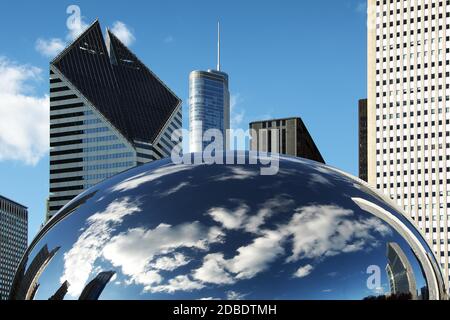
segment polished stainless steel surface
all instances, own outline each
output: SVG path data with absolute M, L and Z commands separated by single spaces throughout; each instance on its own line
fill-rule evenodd
M 268 176 L 260 175 L 261 165 L 249 164 L 249 154 L 243 154 L 246 165 L 174 165 L 168 160 L 153 162 L 120 174 L 88 190 L 69 203 L 41 231 L 28 250 L 16 275 L 11 298 L 16 299 L 109 299 L 426 299 L 444 299 L 443 279 L 433 254 L 421 235 L 393 204 L 372 190 L 362 181 L 322 164 L 297 158 L 281 157 L 278 175 Z

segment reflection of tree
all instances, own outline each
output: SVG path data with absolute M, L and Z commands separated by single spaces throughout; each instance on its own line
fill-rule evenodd
M 370 301 L 374 301 L 374 300 L 378 301 L 382 301 L 401 300 L 410 300 L 414 297 L 410 294 L 412 293 L 401 293 L 397 294 L 385 295 L 374 296 L 370 296 L 363 298 L 363 300 Z
M 79 298 L 79 300 L 98 300 L 99 296 L 100 296 L 104 289 L 111 279 L 115 273 L 114 271 L 105 271 L 107 272 L 102 272 L 98 274 L 95 278 L 86 285 L 81 294 Z

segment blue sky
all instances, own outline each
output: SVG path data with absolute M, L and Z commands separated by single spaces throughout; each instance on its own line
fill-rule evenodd
M 249 122 L 270 117 L 301 116 L 327 162 L 357 176 L 358 153 L 357 132 L 357 100 L 366 96 L 366 16 L 364 0 L 358 0 L 226 1 L 198 0 L 194 1 L 174 0 L 154 1 L 34 1 L 14 0 L 0 12 L 0 98 L 0 150 L 0 194 L 13 199 L 29 207 L 30 220 L 29 229 L 30 241 L 37 231 L 45 215 L 45 201 L 48 195 L 48 156 L 41 135 L 47 123 L 40 123 L 47 115 L 41 112 L 48 89 L 47 77 L 49 57 L 37 48 L 38 39 L 48 42 L 52 39 L 59 39 L 60 43 L 68 42 L 67 17 L 66 8 L 72 4 L 80 6 L 84 22 L 89 23 L 98 17 L 103 28 L 112 27 L 119 21 L 123 23 L 134 39 L 130 47 L 183 101 L 184 128 L 188 128 L 188 75 L 191 70 L 214 68 L 216 63 L 216 21 L 220 20 L 222 28 L 222 69 L 230 75 L 230 90 L 235 102 L 232 115 L 235 127 L 247 128 Z M 13 124 L 23 118 L 27 114 L 27 129 L 21 129 Z M 19 96 L 18 105 L 6 102 Z M 19 137 L 14 143 L 7 137 Z M 10 83 L 24 85 L 19 89 Z

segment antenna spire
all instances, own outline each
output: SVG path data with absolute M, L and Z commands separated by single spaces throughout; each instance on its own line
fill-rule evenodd
M 217 46 L 218 44 L 217 51 L 218 49 L 217 56 L 218 54 L 217 59 L 217 71 L 220 71 L 220 23 L 218 20 L 217 26 L 218 38 L 218 42 Z

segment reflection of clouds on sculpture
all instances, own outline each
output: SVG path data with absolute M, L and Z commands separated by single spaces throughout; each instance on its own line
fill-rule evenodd
M 159 168 L 138 174 L 127 179 L 112 187 L 112 191 L 116 191 L 121 192 L 132 190 L 137 188 L 142 185 L 162 178 L 169 175 L 182 172 L 188 170 L 192 169 L 196 166 L 192 165 L 174 165 L 170 164 Z
M 296 272 L 295 272 L 293 276 L 296 278 L 302 278 L 307 276 L 312 272 L 314 268 L 312 265 L 308 264 L 307 265 L 299 267 Z
M 227 294 L 226 299 L 229 300 L 243 300 L 248 295 L 234 291 L 231 290 L 226 293 Z
M 61 281 L 68 280 L 71 284 L 69 293 L 74 296 L 79 293 L 93 271 L 92 267 L 98 258 L 102 257 L 121 270 L 122 274 L 128 277 L 124 283 L 128 285 L 135 284 L 142 285 L 144 292 L 159 292 L 172 293 L 180 290 L 185 291 L 199 290 L 208 285 L 230 285 L 242 280 L 251 279 L 268 269 L 272 263 L 285 255 L 285 263 L 295 263 L 303 259 L 322 260 L 327 257 L 343 253 L 359 251 L 377 244 L 371 233 L 376 232 L 383 236 L 391 231 L 375 217 L 354 219 L 352 210 L 332 205 L 311 205 L 295 209 L 295 201 L 284 193 L 267 200 L 255 208 L 254 215 L 251 208 L 241 200 L 231 199 L 230 202 L 236 204 L 236 208 L 218 207 L 210 208 L 206 214 L 216 226 L 206 226 L 197 221 L 173 226 L 163 223 L 152 229 L 140 227 L 128 230 L 112 237 L 115 223 L 121 223 L 125 216 L 141 210 L 138 205 L 126 199 L 114 202 L 103 212 L 92 215 L 88 220 L 88 227 L 80 236 L 72 249 L 65 255 L 66 269 Z M 224 243 L 227 232 L 233 230 L 256 235 L 248 243 L 237 248 L 234 255 L 227 259 L 224 252 L 211 252 L 200 259 L 201 264 L 194 266 L 185 274 L 176 274 L 176 270 L 192 263 L 194 256 L 209 249 L 209 245 Z M 285 212 L 294 212 L 289 221 L 278 225 L 272 230 L 263 227 L 272 216 Z M 149 180 L 138 175 L 117 186 L 118 190 L 136 187 L 162 174 L 161 170 Z M 307 264 L 297 268 L 293 275 L 296 279 L 308 276 L 313 270 L 313 265 Z M 291 242 L 292 253 L 285 252 L 286 243 Z M 165 168 L 164 172 L 178 172 Z
M 217 175 L 212 177 L 213 180 L 219 182 L 223 181 L 236 180 L 244 180 L 253 178 L 258 176 L 259 172 L 256 171 L 248 168 L 236 166 L 225 166 L 229 172 L 223 174 Z
M 173 293 L 177 291 L 188 291 L 197 290 L 201 289 L 205 287 L 202 283 L 191 280 L 188 275 L 179 275 L 172 279 L 168 280 L 167 284 L 152 287 L 150 286 L 144 288 L 144 291 L 154 292 L 152 293 L 160 292 Z
M 360 299 L 374 294 L 367 289 L 367 266 L 374 264 L 384 267 L 387 263 L 386 244 L 394 242 L 399 244 L 411 262 L 418 288 L 426 298 L 428 284 L 434 281 L 434 274 L 422 272 L 424 264 L 411 250 L 411 245 L 393 224 L 391 215 L 401 214 L 367 185 L 334 169 L 307 160 L 281 159 L 279 175 L 275 176 L 259 176 L 260 165 L 213 165 L 179 166 L 163 161 L 142 166 L 121 174 L 95 187 L 95 195 L 82 203 L 70 212 L 60 212 L 65 218 L 60 220 L 38 239 L 29 253 L 28 261 L 39 259 L 40 250 L 44 245 L 51 249 L 61 247 L 60 254 L 55 256 L 48 268 L 39 278 L 40 287 L 36 294 L 36 299 L 47 299 L 57 291 L 64 279 L 70 283 L 68 298 L 78 298 L 81 289 L 102 272 L 114 272 L 115 276 L 105 287 L 101 298 L 110 299 L 241 299 Z M 352 202 L 355 197 L 368 201 L 390 212 L 375 213 Z M 385 286 L 384 293 L 390 294 L 388 277 L 382 275 L 381 286 Z M 406 227 L 420 239 L 420 234 L 409 225 Z M 423 244 L 423 249 L 433 257 L 427 246 Z
M 391 234 L 391 229 L 389 228 L 378 219 L 373 217 L 369 218 L 360 218 L 356 219 L 352 218 L 353 211 L 338 206 L 330 205 L 312 205 L 301 208 L 294 214 L 290 223 L 284 228 L 286 233 L 293 236 L 293 252 L 287 261 L 296 261 L 302 258 L 314 259 L 329 256 L 333 256 L 343 252 L 345 253 L 358 251 L 364 249 L 366 245 L 370 247 L 376 245 L 376 237 L 372 235 L 372 231 L 384 236 Z
M 280 243 L 282 239 L 281 235 L 276 232 L 270 231 L 266 231 L 264 235 L 253 240 L 251 244 L 238 248 L 237 253 L 232 259 L 225 259 L 223 253 L 219 253 L 209 254 L 204 257 L 202 266 L 194 271 L 194 278 L 203 282 L 215 284 L 232 284 L 239 280 L 252 278 L 257 274 L 265 270 L 271 262 L 285 252 Z
M 219 223 L 226 229 L 232 230 L 241 228 L 245 219 L 247 218 L 246 216 L 250 209 L 247 205 L 242 203 L 237 209 L 233 210 L 228 209 L 223 207 L 215 207 L 208 210 L 207 215 L 211 216 L 213 220 Z
M 104 211 L 95 213 L 87 219 L 88 227 L 84 230 L 70 250 L 64 254 L 64 273 L 60 280 L 61 283 L 67 280 L 70 285 L 67 292 L 72 296 L 78 296 L 81 292 L 93 269 L 94 262 L 99 257 L 104 246 L 110 239 L 111 233 L 115 230 L 115 226 L 121 223 L 125 216 L 141 211 L 139 207 L 139 203 L 130 201 L 129 197 L 114 201 Z
M 165 224 L 161 224 L 154 229 L 148 230 L 141 228 L 136 228 L 120 234 L 112 238 L 105 247 L 103 251 L 104 258 L 108 260 L 116 267 L 120 267 L 123 274 L 129 276 L 131 282 L 144 285 L 146 290 L 152 290 L 152 285 L 161 283 L 164 279 L 159 273 L 158 268 L 155 268 L 155 263 L 161 265 L 160 259 L 167 255 L 172 253 L 181 248 L 189 248 L 193 249 L 206 250 L 211 242 L 215 242 L 217 239 L 209 239 L 210 234 L 209 229 L 205 227 L 198 222 L 194 222 L 176 226 L 172 226 Z M 177 258 L 170 260 L 172 270 L 187 264 L 188 259 L 179 253 Z M 156 261 L 152 263 L 154 257 L 159 257 Z M 169 260 L 165 260 L 166 264 Z
M 189 261 L 186 256 L 180 253 L 175 253 L 172 257 L 168 256 L 164 256 L 160 258 L 156 259 L 156 261 L 150 265 L 152 268 L 160 270 L 172 271 L 176 269 L 189 263 L 190 259 Z
M 190 186 L 188 182 L 181 182 L 175 186 L 163 192 L 160 192 L 159 195 L 161 197 L 165 197 L 169 196 L 178 192 L 182 189 L 186 187 Z
M 269 218 L 276 214 L 284 213 L 289 211 L 295 203 L 288 195 L 281 194 L 267 200 L 259 206 L 259 207 L 255 215 L 251 215 L 251 210 L 249 206 L 243 202 L 238 200 L 231 200 L 238 203 L 238 207 L 233 210 L 223 207 L 215 207 L 208 210 L 207 215 L 211 216 L 213 220 L 221 224 L 223 228 L 232 230 L 243 229 L 251 233 L 258 233 L 260 227 L 264 225 Z
M 195 270 L 193 274 L 194 278 L 203 282 L 213 284 L 231 284 L 235 282 L 231 275 L 225 270 L 226 266 L 226 262 L 222 253 L 215 253 L 206 255 L 203 259 L 203 264 L 199 269 Z
M 315 173 L 311 173 L 310 176 L 308 183 L 309 186 L 314 188 L 317 184 L 318 184 L 331 187 L 333 186 L 333 182 L 332 184 L 331 181 L 322 175 Z
M 270 199 L 263 203 L 255 215 L 249 217 L 245 226 L 246 231 L 254 233 L 257 233 L 262 226 L 266 223 L 267 219 L 271 218 L 275 214 L 279 214 L 287 212 L 295 205 L 295 201 L 287 195 L 282 194 Z
M 294 262 L 304 259 L 315 259 L 319 260 L 342 253 L 347 253 L 359 251 L 377 245 L 376 238 L 371 232 L 375 232 L 383 236 L 390 234 L 391 230 L 376 218 L 367 218 L 351 219 L 354 211 L 335 206 L 313 205 L 297 209 L 290 222 L 279 227 L 275 230 L 262 230 L 259 237 L 255 238 L 251 244 L 237 248 L 237 255 L 230 259 L 225 259 L 222 253 L 209 254 L 204 258 L 202 266 L 194 272 L 194 277 L 200 281 L 218 284 L 230 284 L 242 279 L 250 279 L 266 269 L 269 264 L 284 254 L 284 242 L 292 240 L 292 253 L 285 262 Z M 239 221 L 243 221 L 242 214 L 239 214 Z M 234 216 L 227 212 L 228 218 Z M 244 222 L 242 228 L 246 228 Z

